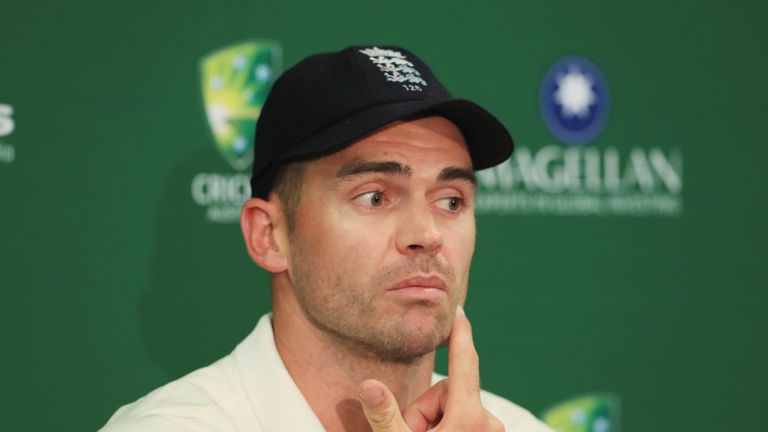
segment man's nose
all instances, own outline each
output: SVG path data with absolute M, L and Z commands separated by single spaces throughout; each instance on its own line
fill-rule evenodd
M 397 242 L 398 251 L 405 255 L 414 255 L 423 253 L 432 256 L 436 256 L 439 252 L 443 243 L 443 238 L 442 233 L 439 229 L 434 213 L 428 203 L 412 204 L 401 216 L 400 227 Z

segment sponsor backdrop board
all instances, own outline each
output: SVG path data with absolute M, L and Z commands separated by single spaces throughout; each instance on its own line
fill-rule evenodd
M 0 297 L 3 431 L 97 430 L 118 406 L 227 353 L 269 308 L 268 279 L 246 256 L 236 221 L 239 205 L 247 195 L 250 137 L 266 91 L 279 73 L 307 54 L 358 44 L 402 44 L 423 57 L 455 94 L 476 100 L 498 115 L 518 139 L 517 155 L 499 167 L 481 173 L 477 204 L 478 240 L 467 310 L 475 329 L 485 387 L 523 405 L 561 431 L 711 431 L 764 429 L 768 271 L 766 141 L 765 4 L 754 2 L 483 2 L 471 5 L 465 2 L 148 2 L 9 2 L 0 16 Z M 437 369 L 447 368 L 442 352 Z

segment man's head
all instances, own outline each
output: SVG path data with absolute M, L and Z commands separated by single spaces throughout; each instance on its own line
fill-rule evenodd
M 267 98 L 257 124 L 254 146 L 254 161 L 251 182 L 252 196 L 266 199 L 275 184 L 274 180 L 281 168 L 292 162 L 312 159 L 336 152 L 369 134 L 395 121 L 429 115 L 446 117 L 459 127 L 468 143 L 469 151 L 475 169 L 485 169 L 506 160 L 512 152 L 513 142 L 506 129 L 498 120 L 480 106 L 467 100 L 454 98 L 437 79 L 428 66 L 412 53 L 397 47 L 351 47 L 338 52 L 321 54 L 308 57 L 283 73 L 274 84 Z
M 274 297 L 293 304 L 314 327 L 357 350 L 389 361 L 409 361 L 432 351 L 448 337 L 455 307 L 464 301 L 475 240 L 474 205 L 475 181 L 473 169 L 495 165 L 510 155 L 512 142 L 504 128 L 484 110 L 469 102 L 453 99 L 417 58 L 392 50 L 352 48 L 329 56 L 332 60 L 342 56 L 350 74 L 360 73 L 359 63 L 372 62 L 376 67 L 364 79 L 384 81 L 377 86 L 400 85 L 401 81 L 388 82 L 390 77 L 407 76 L 423 90 L 428 86 L 433 94 L 415 98 L 407 92 L 419 90 L 388 90 L 391 101 L 357 106 L 353 112 L 305 136 L 278 149 L 272 139 L 286 134 L 277 132 L 275 112 L 280 101 L 288 83 L 277 81 L 257 127 L 255 160 L 259 161 L 259 149 L 268 146 L 264 160 L 254 166 L 254 198 L 244 206 L 242 223 L 248 249 L 254 261 L 273 274 L 273 289 L 281 289 Z M 287 71 L 289 82 L 304 74 Z M 387 58 L 371 59 L 371 53 Z M 478 141 L 481 136 L 496 141 Z

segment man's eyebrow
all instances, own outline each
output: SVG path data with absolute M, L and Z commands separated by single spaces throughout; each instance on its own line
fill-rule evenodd
M 410 176 L 412 171 L 410 167 L 406 166 L 394 161 L 355 161 L 344 165 L 337 171 L 336 176 L 338 179 L 342 179 L 358 175 L 370 173 L 378 173 L 400 175 Z
M 438 180 L 443 181 L 460 180 L 464 180 L 469 182 L 476 186 L 477 184 L 477 180 L 475 175 L 473 171 L 465 168 L 457 167 L 449 167 L 442 170 L 438 176 Z

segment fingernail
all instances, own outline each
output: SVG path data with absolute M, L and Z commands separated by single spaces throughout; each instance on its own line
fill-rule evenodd
M 360 398 L 367 404 L 371 406 L 374 406 L 380 403 L 383 398 L 383 393 L 381 389 L 374 385 L 369 385 L 362 388 L 359 394 Z
M 458 304 L 456 312 L 458 314 L 456 315 L 465 316 L 466 316 L 466 314 L 462 306 Z

